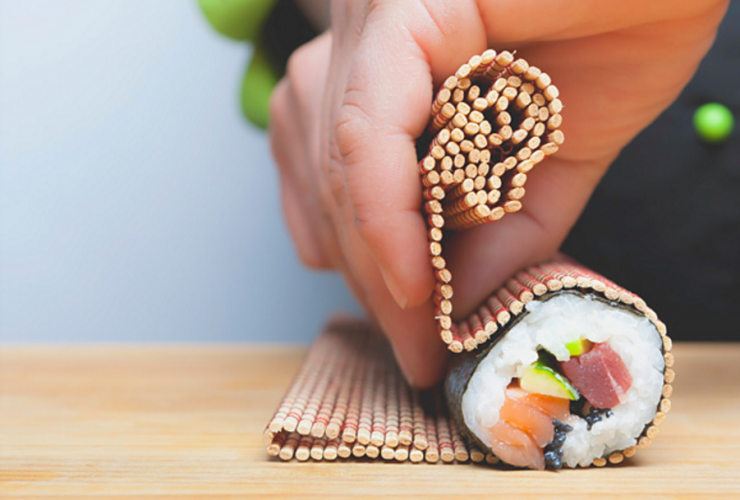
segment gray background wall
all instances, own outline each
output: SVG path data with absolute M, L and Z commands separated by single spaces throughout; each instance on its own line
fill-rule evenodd
M 222 39 L 211 31 L 194 0 L 18 1 L 0 0 L 0 341 L 309 341 L 332 309 L 358 309 L 338 277 L 302 270 L 291 245 L 280 212 L 276 174 L 265 135 L 243 122 L 238 107 L 238 87 L 249 56 L 245 45 Z

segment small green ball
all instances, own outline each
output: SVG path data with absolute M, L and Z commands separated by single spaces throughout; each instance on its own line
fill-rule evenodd
M 731 111 L 723 105 L 718 103 L 708 103 L 698 108 L 695 113 L 693 119 L 695 128 L 698 134 L 704 141 L 712 143 L 717 143 L 725 141 L 730 135 L 734 127 L 734 118 Z

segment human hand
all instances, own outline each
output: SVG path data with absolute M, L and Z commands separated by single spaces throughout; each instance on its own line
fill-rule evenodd
M 431 294 L 435 281 L 426 250 L 426 226 L 420 211 L 421 193 L 414 142 L 425 129 L 434 90 L 467 59 L 489 47 L 511 49 L 551 75 L 565 105 L 563 129 L 567 139 L 557 155 L 544 161 L 528 180 L 523 210 L 494 223 L 445 237 L 445 257 L 453 274 L 455 312 L 463 318 L 517 269 L 544 259 L 558 249 L 609 164 L 632 138 L 670 104 L 690 78 L 709 46 L 726 7 L 725 0 L 677 5 L 667 1 L 647 3 L 635 1 L 586 3 L 569 0 L 549 2 L 493 0 L 489 1 L 378 1 L 336 2 L 332 14 L 332 31 L 295 52 L 289 64 L 288 74 L 275 91 L 272 102 L 271 144 L 281 172 L 284 210 L 301 258 L 312 267 L 340 269 L 360 301 L 389 336 L 404 374 L 414 385 L 429 386 L 441 377 L 446 349 L 437 336 Z

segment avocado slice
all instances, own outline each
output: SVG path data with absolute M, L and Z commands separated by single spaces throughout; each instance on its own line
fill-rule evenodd
M 574 401 L 580 399 L 580 394 L 566 378 L 552 368 L 540 361 L 537 362 L 527 368 L 520 379 L 520 388 L 528 392 L 567 399 Z
M 566 348 L 572 357 L 581 355 L 591 350 L 593 343 L 588 340 L 584 338 L 580 338 L 564 344 Z

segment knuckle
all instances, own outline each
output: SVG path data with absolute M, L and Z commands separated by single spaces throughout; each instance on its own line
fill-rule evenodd
M 292 54 L 288 60 L 286 67 L 286 79 L 290 82 L 290 87 L 297 105 L 302 109 L 308 108 L 318 97 L 315 93 L 315 64 L 311 46 L 308 44 L 300 47 Z
M 455 34 L 455 23 L 449 22 L 450 15 L 445 16 L 445 11 L 444 7 L 435 2 L 431 2 L 428 0 L 421 0 L 419 3 L 424 12 L 431 24 L 431 28 L 437 31 L 437 32 L 443 39 L 447 39 Z
M 351 163 L 355 157 L 363 148 L 372 130 L 372 124 L 369 115 L 358 105 L 352 102 L 345 102 L 340 108 L 337 113 L 337 119 L 334 126 L 334 133 L 338 155 L 344 164 Z
M 287 91 L 288 81 L 284 78 L 280 80 L 270 96 L 269 105 L 269 111 L 271 116 L 276 117 L 281 117 L 286 109 L 287 103 Z
M 292 84 L 293 83 L 300 82 L 300 75 L 304 75 L 309 68 L 309 47 L 306 45 L 302 45 L 295 50 L 289 57 L 286 66 L 286 73 Z
M 346 191 L 345 186 L 344 173 L 341 165 L 341 161 L 332 153 L 327 163 L 327 167 L 325 172 L 326 188 L 322 190 L 322 200 L 327 211 L 332 212 L 335 206 L 340 209 L 345 205 L 346 199 Z
M 354 223 L 355 227 L 364 240 L 368 241 L 373 239 L 377 236 L 379 232 L 382 233 L 386 230 L 383 225 L 378 224 L 376 220 L 364 210 L 356 205 L 354 213 Z
M 372 191 L 363 178 L 358 178 L 358 176 L 353 176 L 345 181 L 345 189 L 347 196 L 351 202 L 352 214 L 357 225 L 357 221 L 364 224 L 370 220 L 374 207 L 377 202 L 377 198 L 372 195 Z
M 273 152 L 278 156 L 285 156 L 284 151 L 281 151 L 288 139 L 289 135 L 288 121 L 291 115 L 290 108 L 288 101 L 288 84 L 286 80 L 282 79 L 274 90 L 270 97 L 269 106 L 269 112 L 270 116 L 268 132 L 270 144 Z
M 290 175 L 292 171 L 292 166 L 284 146 L 284 134 L 281 133 L 281 128 L 277 123 L 278 120 L 271 120 L 269 138 L 269 145 L 273 160 L 278 169 L 278 171 L 282 177 Z
M 304 266 L 316 270 L 327 270 L 332 268 L 329 263 L 324 257 L 323 255 L 313 249 L 306 248 L 302 245 L 298 245 L 297 251 L 299 259 Z
M 299 230 L 289 223 L 288 226 L 291 238 L 293 242 L 297 255 L 299 259 L 302 264 L 310 267 L 312 259 L 312 251 L 304 241 L 302 241 L 302 236 Z

